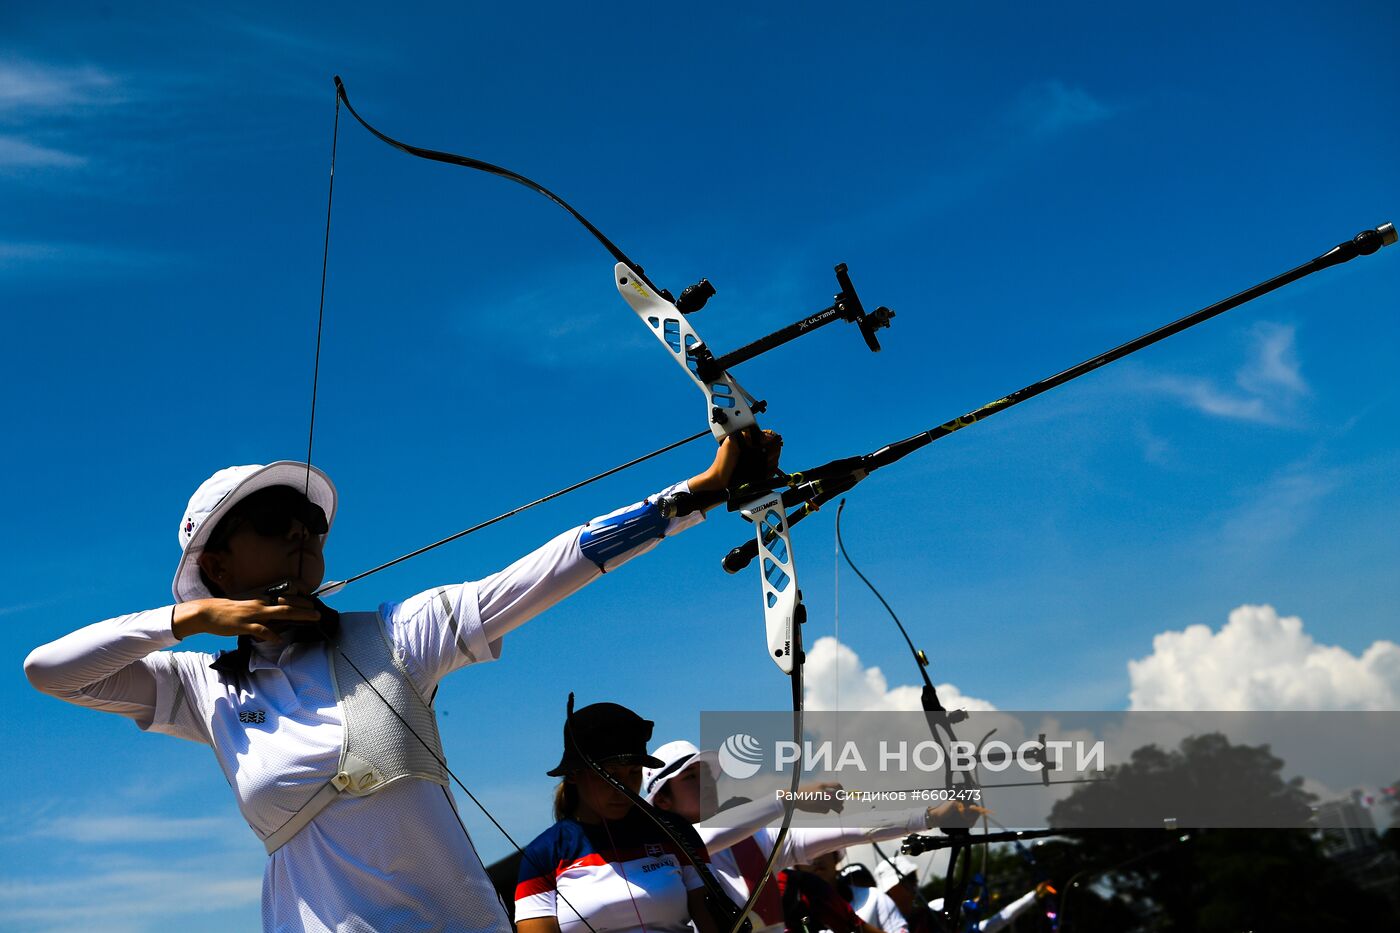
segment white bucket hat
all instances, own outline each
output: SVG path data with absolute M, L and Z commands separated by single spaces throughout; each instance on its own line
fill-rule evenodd
M 659 768 L 646 767 L 643 772 L 642 795 L 648 802 L 654 802 L 655 795 L 672 778 L 676 776 L 697 761 L 706 763 L 713 777 L 718 780 L 719 770 L 717 753 L 713 750 L 700 751 L 694 744 L 684 740 L 678 740 L 666 744 L 654 750 L 652 756 L 664 762 Z
M 201 579 L 198 560 L 210 535 L 220 519 L 237 503 L 252 493 L 272 486 L 288 486 L 298 490 L 306 489 L 310 501 L 325 511 L 328 529 L 334 520 L 337 498 L 335 487 L 325 473 L 313 466 L 309 467 L 304 461 L 278 461 L 267 465 L 256 464 L 228 467 L 217 472 L 201 484 L 190 499 L 179 526 L 178 541 L 183 551 L 172 585 L 172 591 L 177 603 L 212 596 Z
M 895 855 L 893 861 L 886 859 L 877 864 L 874 873 L 878 889 L 882 892 L 887 892 L 901 882 L 904 878 L 912 875 L 917 877 L 918 865 L 912 859 L 902 854 Z

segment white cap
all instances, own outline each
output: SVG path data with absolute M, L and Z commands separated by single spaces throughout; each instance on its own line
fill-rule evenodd
M 886 892 L 898 885 L 904 877 L 912 875 L 917 876 L 918 866 L 911 858 L 901 854 L 896 854 L 892 860 L 883 860 L 876 865 L 874 873 L 878 888 L 882 892 Z
M 712 750 L 701 751 L 693 744 L 684 740 L 678 740 L 666 744 L 654 750 L 651 755 L 664 763 L 658 768 L 645 768 L 643 773 L 642 796 L 649 802 L 653 802 L 656 794 L 669 780 L 679 774 L 692 764 L 698 761 L 707 764 L 713 778 L 718 779 L 719 774 L 717 753 Z
M 863 887 L 867 888 L 872 886 L 862 883 L 866 880 L 872 880 L 870 871 L 867 866 L 861 863 L 850 863 L 840 869 L 839 875 L 854 887 Z
M 255 464 L 229 467 L 217 472 L 201 484 L 190 499 L 179 526 L 178 539 L 182 554 L 172 585 L 172 592 L 177 602 L 211 597 L 200 576 L 198 558 L 219 520 L 238 502 L 255 492 L 272 486 L 288 486 L 298 490 L 307 489 L 308 498 L 325 512 L 328 528 L 334 519 L 337 497 L 335 487 L 322 471 L 313 466 L 309 467 L 304 461 L 279 461 L 266 465 Z

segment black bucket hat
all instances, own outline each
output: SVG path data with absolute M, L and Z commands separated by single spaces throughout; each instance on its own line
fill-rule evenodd
M 648 754 L 646 746 L 652 735 L 654 723 L 641 717 L 626 707 L 613 703 L 595 703 L 573 712 L 573 695 L 569 694 L 569 710 L 564 729 L 564 750 L 559 764 L 546 774 L 559 777 L 588 767 L 579 748 L 596 763 L 622 762 L 656 768 L 662 767 L 664 762 Z

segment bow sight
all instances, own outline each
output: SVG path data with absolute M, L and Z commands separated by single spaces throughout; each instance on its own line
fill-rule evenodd
M 675 300 L 669 291 L 656 288 L 631 261 L 619 261 L 614 268 L 615 281 L 619 294 L 666 348 L 706 398 L 711 432 L 718 440 L 757 425 L 754 416 L 765 411 L 766 403 L 754 398 L 729 374 L 729 369 L 838 319 L 856 323 L 873 353 L 881 350 L 875 331 L 889 325 L 894 312 L 882 306 L 867 314 L 842 262 L 834 268 L 840 289 L 832 305 L 725 355 L 716 357 L 686 318 L 701 308 L 716 291 L 706 278 L 684 290 L 680 300 Z M 771 490 L 758 488 L 754 496 Z
M 720 357 L 715 358 L 703 343 L 696 345 L 688 355 L 694 371 L 702 380 L 712 381 L 731 368 L 838 319 L 857 324 L 871 352 L 879 352 L 881 347 L 876 334 L 877 329 L 889 327 L 895 312 L 883 306 L 867 314 L 849 277 L 846 263 L 835 265 L 835 274 L 841 290 L 833 297 L 833 304 L 819 312 L 796 322 Z M 684 290 L 675 305 L 684 315 L 698 310 L 716 290 L 703 278 L 700 283 Z M 693 309 L 687 310 L 687 295 L 702 287 L 709 290 Z

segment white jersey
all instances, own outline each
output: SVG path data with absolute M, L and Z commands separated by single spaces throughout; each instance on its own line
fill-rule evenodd
M 696 829 L 709 851 L 712 873 L 737 903 L 743 904 L 749 897 L 753 889 L 735 854 L 735 844 L 751 836 L 764 859 L 770 856 L 778 835 L 778 828 L 767 824 L 782 817 L 783 803 L 775 800 L 750 803 L 725 811 L 711 821 L 724 826 L 697 825 Z M 926 808 L 893 812 L 872 826 L 860 827 L 792 827 L 786 837 L 782 849 L 773 865 L 774 876 L 783 869 L 812 861 L 817 856 L 850 846 L 896 838 L 928 829 Z M 783 925 L 782 917 L 763 916 L 754 928 L 774 928 Z M 767 886 L 776 890 L 776 879 L 770 878 Z
M 172 606 L 98 622 L 33 651 L 25 668 L 35 687 L 74 703 L 127 716 L 143 729 L 210 745 L 245 819 L 261 839 L 273 833 L 337 772 L 344 731 L 325 644 L 256 645 L 247 676 L 238 687 L 208 668 L 213 657 L 202 652 L 160 652 L 178 642 L 171 630 Z M 424 780 L 403 780 L 365 797 L 340 795 L 305 828 L 269 857 L 264 874 L 262 922 L 271 931 L 487 930 L 508 933 L 511 927 L 445 788 Z M 659 538 L 700 521 L 701 513 L 650 525 L 652 533 L 633 533 L 640 507 L 629 508 L 627 529 L 609 534 L 607 555 L 589 554 L 588 538 L 616 528 L 606 517 L 561 534 L 537 550 L 482 581 L 437 588 L 378 608 L 379 618 L 421 695 L 432 698 L 442 677 L 465 666 L 499 658 L 502 636 L 615 566 L 653 547 Z
M 888 933 L 907 933 L 908 923 L 893 900 L 886 894 L 871 887 L 853 886 L 851 906 L 862 920 Z

